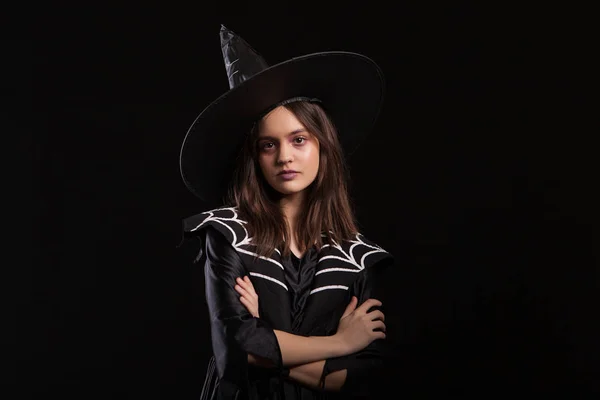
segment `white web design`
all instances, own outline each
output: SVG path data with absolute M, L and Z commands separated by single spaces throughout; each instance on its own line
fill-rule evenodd
M 281 286 L 287 291 L 288 291 L 288 287 L 282 282 L 276 279 L 266 275 L 258 273 L 252 272 L 248 273 L 252 276 L 253 276 L 271 281 Z
M 311 295 L 318 292 L 326 290 L 336 290 L 334 289 L 341 290 L 347 290 L 349 289 L 348 286 L 340 285 L 327 285 L 329 286 L 325 286 L 313 289 L 309 294 L 310 295 Z
M 205 212 L 207 216 L 200 224 L 190 231 L 194 231 L 200 228 L 210 221 L 217 223 L 227 228 L 232 235 L 233 239 L 232 245 L 236 251 L 268 261 L 276 265 L 283 270 L 284 268 L 282 264 L 271 258 L 262 256 L 241 247 L 242 246 L 251 244 L 252 239 L 250 237 L 247 230 L 243 224 L 247 224 L 247 222 L 239 218 L 235 207 L 224 207 Z M 223 221 L 233 222 L 237 223 L 242 229 L 244 233 L 244 237 L 239 240 L 234 229 L 229 224 Z M 252 275 L 260 278 L 267 279 L 276 283 L 288 290 L 287 286 L 282 282 L 274 278 L 265 275 L 254 273 L 249 273 Z M 215 216 L 215 213 L 219 211 L 229 211 L 234 215 L 231 217 Z
M 236 248 L 242 245 L 250 243 L 249 236 L 247 231 L 243 224 L 246 224 L 247 222 L 240 219 L 234 207 L 228 207 L 226 208 L 220 208 L 205 212 L 207 216 L 200 224 L 190 231 L 194 231 L 200 228 L 208 222 L 213 221 L 227 228 L 231 233 L 233 237 L 233 241 L 232 245 Z M 245 234 L 244 238 L 238 242 L 236 232 L 228 225 L 222 221 L 232 221 L 238 223 L 243 230 Z M 228 218 L 224 217 L 215 216 L 214 213 L 219 211 L 230 211 L 233 213 L 233 217 Z
M 348 241 L 352 244 L 347 253 L 342 247 L 342 246 L 334 241 L 334 245 L 325 244 L 323 247 L 332 247 L 338 250 L 343 256 L 331 255 L 325 256 L 319 259 L 319 262 L 328 259 L 334 259 L 344 261 L 357 267 L 359 269 L 334 267 L 325 269 L 318 271 L 315 275 L 331 272 L 344 272 L 357 273 L 365 269 L 365 262 L 368 256 L 377 253 L 387 253 L 384 249 L 380 247 L 365 243 L 361 238 L 361 233 L 356 233 L 356 240 Z M 348 287 L 343 285 L 328 285 L 316 288 L 311 291 L 309 295 L 327 290 L 348 290 Z M 363 254 L 358 260 L 353 251 L 360 245 L 366 246 L 368 248 L 373 249 Z
M 283 270 L 285 269 L 281 263 L 271 258 L 262 256 L 241 247 L 242 246 L 251 244 L 252 238 L 250 238 L 247 230 L 244 225 L 248 223 L 239 218 L 235 207 L 224 207 L 205 212 L 207 216 L 200 224 L 190 231 L 195 231 L 211 221 L 226 227 L 233 237 L 233 241 L 232 245 L 236 251 L 265 260 L 276 265 Z M 318 271 L 315 275 L 331 272 L 344 272 L 357 273 L 364 270 L 367 257 L 373 254 L 387 252 L 379 246 L 368 244 L 361 239 L 361 234 L 357 233 L 354 240 L 347 241 L 352 244 L 347 252 L 336 242 L 332 245 L 326 244 L 321 247 L 331 247 L 337 250 L 341 255 L 328 255 L 320 258 L 318 262 L 329 259 L 334 259 L 343 261 L 356 267 L 358 269 L 336 267 L 328 268 Z M 250 272 L 251 276 L 271 281 L 281 286 L 287 291 L 287 286 L 279 280 L 263 274 Z M 338 285 L 328 285 L 313 289 L 310 293 L 311 294 L 327 290 L 337 289 L 348 290 L 348 286 Z M 239 239 L 232 227 L 224 221 L 237 223 L 242 229 L 244 233 L 244 237 Z M 371 249 L 359 258 L 353 252 L 361 245 Z M 230 211 L 233 215 L 229 217 L 216 216 L 215 213 L 219 211 Z M 278 249 L 274 249 L 279 253 Z
M 348 241 L 352 244 L 347 252 L 343 249 L 341 245 L 335 242 L 333 246 L 327 244 L 322 247 L 332 247 L 338 250 L 343 255 L 331 255 L 325 256 L 319 259 L 319 262 L 328 259 L 335 259 L 344 261 L 357 267 L 361 272 L 365 267 L 365 262 L 368 256 L 378 253 L 387 253 L 384 249 L 378 246 L 368 244 L 361 239 L 362 234 L 357 233 L 354 240 Z M 364 253 L 358 260 L 354 254 L 354 250 L 361 245 L 373 250 Z M 357 270 L 340 268 L 329 268 L 318 272 L 317 274 L 336 271 L 357 272 Z

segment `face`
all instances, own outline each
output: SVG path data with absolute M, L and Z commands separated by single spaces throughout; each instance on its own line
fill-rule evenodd
M 268 113 L 260 122 L 258 128 L 259 132 L 257 145 L 258 153 L 258 161 L 263 175 L 270 186 L 285 196 L 291 196 L 303 193 L 306 188 L 315 180 L 319 167 L 319 143 L 315 136 L 308 132 L 291 111 L 281 106 Z M 287 174 L 281 173 L 288 170 L 294 172 Z

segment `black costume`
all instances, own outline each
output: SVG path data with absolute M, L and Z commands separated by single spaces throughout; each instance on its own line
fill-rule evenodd
M 214 356 L 210 362 L 201 399 L 241 398 L 258 399 L 291 399 L 346 398 L 350 395 L 365 395 L 381 363 L 377 339 L 363 350 L 354 354 L 327 360 L 323 374 L 347 368 L 347 377 L 341 393 L 328 393 L 311 390 L 286 379 L 287 371 L 282 365 L 280 350 L 273 329 L 306 336 L 334 335 L 340 318 L 352 295 L 356 295 L 360 304 L 370 297 L 376 297 L 377 276 L 393 261 L 390 254 L 360 234 L 352 241 L 332 246 L 324 245 L 319 252 L 315 247 L 311 248 L 299 259 L 292 254 L 284 259 L 278 249 L 268 258 L 254 258 L 252 241 L 234 208 L 221 208 L 196 215 L 184 220 L 184 236 L 199 238 L 201 245 L 199 256 L 196 261 L 205 268 L 206 297 L 211 317 L 211 331 Z M 235 279 L 246 275 L 250 278 L 259 298 L 260 318 L 254 318 L 239 300 L 239 296 L 235 290 Z M 277 367 L 272 369 L 255 367 L 247 363 L 247 352 L 273 361 Z
M 347 356 L 326 360 L 324 374 L 346 368 L 347 376 L 342 393 L 328 393 L 310 390 L 287 379 L 274 329 L 305 336 L 321 336 L 334 334 L 345 309 L 353 295 L 358 297 L 359 305 L 370 297 L 376 298 L 376 276 L 393 260 L 390 254 L 360 234 L 350 241 L 308 249 L 301 259 L 281 256 L 281 249 L 276 249 L 270 257 L 254 259 L 254 246 L 235 207 L 207 211 L 184 220 L 184 235 L 189 239 L 198 238 L 201 247 L 197 261 L 204 267 L 214 355 L 210 362 L 202 395 L 202 399 L 284 399 L 347 398 L 349 393 L 363 394 L 381 362 L 378 339 L 361 351 Z M 274 107 L 295 101 L 317 102 L 335 124 L 344 155 L 349 156 L 373 127 L 381 108 L 384 90 L 383 74 L 375 62 L 359 53 L 332 51 L 304 55 L 271 66 L 241 38 L 225 27 L 221 27 L 221 44 L 230 90 L 208 105 L 193 122 L 183 142 L 180 157 L 181 177 L 189 190 L 204 201 L 218 205 L 227 190 L 240 149 L 253 124 Z M 235 278 L 249 276 L 259 297 L 260 318 L 253 318 L 241 302 L 235 288 Z M 248 353 L 271 360 L 275 368 L 260 368 L 247 364 Z

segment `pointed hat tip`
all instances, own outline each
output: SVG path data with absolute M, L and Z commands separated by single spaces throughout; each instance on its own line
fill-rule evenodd
M 230 38 L 234 36 L 235 36 L 235 34 L 232 30 L 228 28 L 223 24 L 221 24 L 220 31 L 219 33 L 222 38 Z
M 221 43 L 221 47 L 222 46 L 226 45 L 235 35 L 234 33 L 223 24 L 221 24 L 221 28 L 219 34 Z

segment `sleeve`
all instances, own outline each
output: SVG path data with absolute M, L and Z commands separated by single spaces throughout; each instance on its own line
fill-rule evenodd
M 216 368 L 221 381 L 219 385 L 233 385 L 233 387 L 243 387 L 247 384 L 248 374 L 247 353 L 271 360 L 279 372 L 283 370 L 280 349 L 275 335 L 272 328 L 263 320 L 252 316 L 239 300 L 239 295 L 234 288 L 236 278 L 247 274 L 239 255 L 225 237 L 214 228 L 208 226 L 200 236 L 203 253 L 197 261 L 204 260 L 205 291 L 210 319 L 212 347 L 216 363 Z
M 346 369 L 347 373 L 341 392 L 349 396 L 367 397 L 376 391 L 378 379 L 382 376 L 384 345 L 382 340 L 375 340 L 371 344 L 361 351 L 345 356 L 327 359 L 324 366 L 321 381 L 323 382 L 327 375 L 335 371 Z M 378 308 L 385 312 L 384 308 L 386 303 L 384 299 L 383 292 L 385 273 L 393 263 L 393 258 L 387 258 L 364 270 L 355 282 L 352 288 L 352 294 L 357 296 L 359 305 L 369 298 L 375 298 L 382 301 L 383 306 Z

